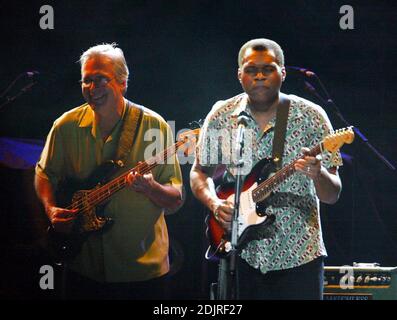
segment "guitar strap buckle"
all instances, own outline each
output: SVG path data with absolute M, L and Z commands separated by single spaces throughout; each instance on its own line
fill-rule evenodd
M 125 163 L 121 160 L 117 160 L 116 163 L 120 168 L 123 168 L 125 165 Z
M 276 156 L 273 158 L 273 162 L 276 168 L 277 168 L 281 165 L 280 162 L 280 158 Z

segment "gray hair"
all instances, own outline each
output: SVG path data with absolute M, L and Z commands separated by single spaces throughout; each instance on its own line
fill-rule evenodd
M 98 45 L 92 47 L 87 50 L 81 55 L 79 61 L 82 68 L 88 59 L 100 56 L 105 56 L 112 60 L 114 68 L 115 78 L 120 83 L 125 81 L 126 85 L 126 90 L 128 85 L 129 70 L 122 50 L 118 48 L 116 43 L 107 44 L 109 43 L 106 43 Z
M 238 63 L 239 67 L 241 67 L 244 56 L 247 49 L 251 48 L 256 51 L 264 51 L 271 50 L 275 53 L 276 59 L 278 63 L 281 67 L 284 67 L 284 54 L 282 49 L 279 44 L 272 40 L 263 38 L 258 38 L 260 39 L 254 39 L 247 42 L 242 46 L 239 52 L 238 57 Z

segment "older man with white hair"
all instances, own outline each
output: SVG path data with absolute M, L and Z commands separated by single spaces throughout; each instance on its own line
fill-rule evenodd
M 174 142 L 170 128 L 161 116 L 147 108 L 128 101 L 124 96 L 127 89 L 129 71 L 122 50 L 114 44 L 102 44 L 90 48 L 81 55 L 81 82 L 82 94 L 86 103 L 65 113 L 55 121 L 47 139 L 45 147 L 36 168 L 35 186 L 37 193 L 43 204 L 55 234 L 67 235 L 73 233 L 81 210 L 68 207 L 59 203 L 57 193 L 64 181 L 78 180 L 83 181 L 90 177 L 96 168 L 108 160 L 123 160 L 125 168 L 132 168 L 144 160 L 145 149 L 153 142 L 143 138 L 148 130 L 158 130 L 161 141 L 156 141 L 166 148 Z M 116 222 L 105 232 L 95 232 L 89 235 L 83 243 L 76 256 L 68 262 L 67 292 L 69 298 L 153 298 L 158 299 L 163 297 L 166 275 L 169 270 L 168 251 L 168 235 L 164 214 L 176 210 L 182 203 L 181 189 L 182 183 L 180 168 L 177 158 L 173 157 L 171 161 L 159 165 L 143 176 L 137 173 L 128 175 L 129 188 L 125 188 L 112 196 L 104 208 L 104 215 Z

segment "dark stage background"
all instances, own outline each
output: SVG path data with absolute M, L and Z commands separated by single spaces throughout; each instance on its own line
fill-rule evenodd
M 40 74 L 33 88 L 0 110 L 0 138 L 19 138 L 44 140 L 54 120 L 65 111 L 82 103 L 79 84 L 80 68 L 76 62 L 83 51 L 93 45 L 105 42 L 117 42 L 124 51 L 131 73 L 127 97 L 156 111 L 168 120 L 176 120 L 176 130 L 186 127 L 188 122 L 205 117 L 214 102 L 242 92 L 236 77 L 238 51 L 242 44 L 251 38 L 266 37 L 275 40 L 283 47 L 288 65 L 305 67 L 317 73 L 347 119 L 361 130 L 373 145 L 395 165 L 397 158 L 397 127 L 395 66 L 397 49 L 396 27 L 397 3 L 390 1 L 360 1 L 347 3 L 339 1 L 153 1 L 0 1 L 0 25 L 2 46 L 0 52 L 0 89 L 1 93 L 21 72 L 37 70 Z M 340 201 L 334 206 L 322 205 L 322 225 L 328 253 L 327 265 L 344 265 L 356 262 L 377 262 L 384 266 L 397 266 L 397 232 L 396 173 L 390 170 L 357 138 L 354 145 L 344 147 L 343 151 L 349 159 L 340 170 L 343 182 L 343 191 Z M 0 298 L 51 298 L 53 293 L 38 290 L 39 266 L 48 263 L 39 246 L 44 231 L 45 219 L 33 191 L 32 182 L 33 169 L 15 169 L 8 163 L 1 163 L 0 188 L 0 249 Z M 206 246 L 203 208 L 193 198 L 188 184 L 189 165 L 183 165 L 183 171 L 188 192 L 185 206 L 176 214 L 168 218 L 172 247 L 174 279 L 171 289 L 174 298 L 186 299 L 208 298 L 208 283 L 216 278 L 216 264 L 204 261 Z M 305 91 L 302 76 L 289 74 L 282 91 L 294 93 L 319 103 L 317 99 Z M 52 5 L 55 15 L 54 30 L 42 30 L 39 25 L 40 7 L 45 4 Z M 339 9 L 344 4 L 351 4 L 354 10 L 354 30 L 341 30 Z M 21 77 L 10 92 L 15 93 L 30 81 L 27 77 Z M 336 128 L 343 126 L 329 107 L 324 106 Z

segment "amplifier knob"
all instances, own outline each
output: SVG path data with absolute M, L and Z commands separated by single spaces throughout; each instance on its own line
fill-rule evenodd
M 358 284 L 360 284 L 363 280 L 362 276 L 361 275 L 357 277 L 356 282 Z
M 370 280 L 370 282 L 375 283 L 381 280 L 379 279 L 381 278 L 375 277 L 371 277 Z
M 385 283 L 387 279 L 385 276 L 382 276 L 380 281 L 383 283 Z
M 370 282 L 370 276 L 366 276 L 364 279 L 364 283 L 366 283 L 366 284 Z

